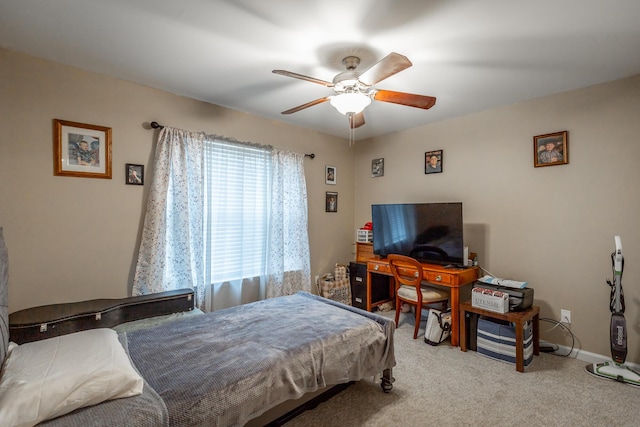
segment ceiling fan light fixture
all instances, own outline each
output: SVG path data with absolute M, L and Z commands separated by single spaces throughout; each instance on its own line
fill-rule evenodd
M 330 101 L 331 105 L 337 109 L 341 113 L 345 115 L 349 113 L 358 114 L 364 110 L 367 106 L 371 104 L 371 99 L 368 95 L 361 93 L 343 93 L 331 97 Z

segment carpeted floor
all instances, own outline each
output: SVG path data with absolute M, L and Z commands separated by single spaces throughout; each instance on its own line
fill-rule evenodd
M 395 331 L 395 348 L 397 365 L 394 369 L 395 384 L 391 394 L 383 393 L 378 382 L 373 379 L 358 382 L 326 402 L 287 423 L 285 427 L 376 426 L 385 427 L 394 425 L 489 426 L 536 425 L 553 426 L 639 426 L 640 389 L 591 376 L 585 371 L 586 362 L 549 354 L 538 355 L 524 373 L 518 373 L 513 365 L 490 359 L 472 351 L 465 353 L 450 346 L 448 341 L 434 347 L 424 343 L 422 336 L 413 341 L 413 321 L 410 315 L 402 315 L 399 328 Z M 384 316 L 392 316 L 393 312 L 386 312 Z

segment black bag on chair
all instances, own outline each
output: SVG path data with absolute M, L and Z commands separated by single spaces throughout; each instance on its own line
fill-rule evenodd
M 424 340 L 427 344 L 433 345 L 437 345 L 445 340 L 450 336 L 451 330 L 451 309 L 447 309 L 446 311 L 441 311 L 433 309 L 430 309 L 427 321 Z

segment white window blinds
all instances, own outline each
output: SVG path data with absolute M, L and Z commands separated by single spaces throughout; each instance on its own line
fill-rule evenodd
M 204 248 L 205 256 L 205 283 L 217 283 L 260 276 L 266 271 L 266 253 L 268 230 L 268 217 L 271 159 L 271 155 L 268 148 L 209 139 L 205 144 Z

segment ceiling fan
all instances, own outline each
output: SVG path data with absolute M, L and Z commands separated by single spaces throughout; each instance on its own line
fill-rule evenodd
M 340 112 L 348 117 L 350 126 L 352 130 L 365 124 L 363 111 L 373 100 L 398 104 L 417 108 L 428 109 L 435 105 L 436 99 L 435 97 L 378 89 L 372 86 L 383 80 L 413 65 L 408 58 L 393 51 L 361 74 L 356 69 L 360 62 L 360 58 L 355 56 L 348 56 L 341 60 L 347 71 L 337 74 L 331 82 L 284 70 L 273 70 L 273 73 L 308 81 L 326 86 L 334 89 L 335 95 L 328 96 L 314 100 L 282 112 L 282 114 L 291 114 L 328 101 Z

